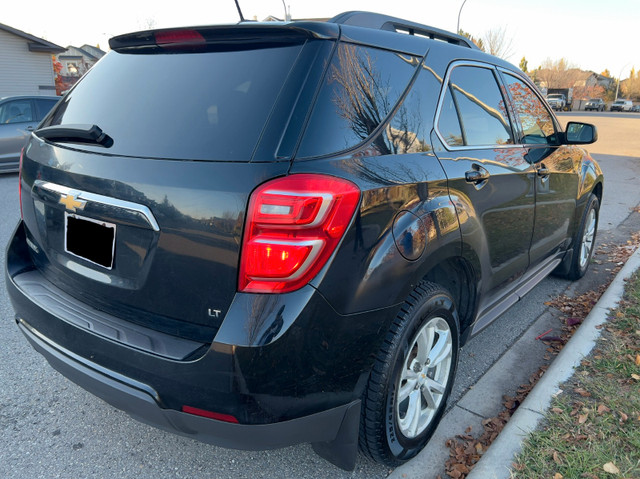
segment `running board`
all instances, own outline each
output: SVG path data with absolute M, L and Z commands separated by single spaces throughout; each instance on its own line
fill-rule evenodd
M 518 287 L 482 313 L 475 322 L 470 333 L 470 337 L 475 335 L 491 324 L 496 319 L 522 298 L 554 270 L 562 261 L 562 257 L 556 256 L 533 273 L 520 283 Z

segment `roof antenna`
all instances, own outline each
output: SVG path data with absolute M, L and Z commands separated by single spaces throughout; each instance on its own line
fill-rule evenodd
M 238 2 L 238 0 L 235 0 L 235 3 L 241 20 L 239 21 L 244 22 L 246 21 L 245 18 L 244 18 Z

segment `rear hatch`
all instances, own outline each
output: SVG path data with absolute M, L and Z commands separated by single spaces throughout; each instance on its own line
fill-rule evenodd
M 276 153 L 304 86 L 314 91 L 313 67 L 321 56 L 329 54 L 332 42 L 320 41 L 312 30 L 288 27 L 232 26 L 137 33 L 111 40 L 112 51 L 101 60 L 51 112 L 25 148 L 21 177 L 23 218 L 33 262 L 44 278 L 66 293 L 99 310 L 155 330 L 203 342 L 211 342 L 236 292 L 238 263 L 245 211 L 250 193 L 261 182 L 288 173 L 289 159 Z

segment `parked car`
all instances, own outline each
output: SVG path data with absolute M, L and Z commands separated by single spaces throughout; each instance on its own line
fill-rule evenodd
M 585 110 L 587 111 L 591 110 L 600 111 L 604 111 L 605 107 L 605 104 L 602 98 L 591 98 L 586 102 L 585 106 Z
M 631 100 L 617 100 L 610 106 L 610 111 L 631 111 L 633 104 Z
M 59 97 L 31 96 L 13 96 L 0 99 L 0 173 L 18 171 L 19 165 L 20 152 L 31 132 L 58 101 Z
M 640 112 L 640 104 L 637 104 L 633 106 L 631 110 L 633 112 Z
M 548 94 L 546 99 L 548 103 L 552 108 L 553 110 L 560 111 L 564 111 L 567 107 L 567 99 L 565 95 L 561 93 L 556 93 L 552 94 Z
M 589 268 L 604 185 L 602 171 L 581 145 L 597 140 L 595 126 L 571 121 L 564 131 L 537 89 L 519 68 L 482 52 L 465 37 L 405 20 L 364 12 L 348 12 L 327 22 L 259 23 L 148 31 L 111 38 L 111 51 L 52 109 L 23 152 L 20 184 L 22 217 L 6 251 L 6 281 L 19 329 L 52 366 L 88 390 L 142 421 L 213 444 L 239 449 L 267 449 L 309 441 L 318 454 L 345 469 L 354 469 L 358 448 L 376 460 L 394 467 L 416 455 L 425 445 L 443 414 L 454 380 L 461 345 L 492 322 L 551 272 L 576 280 Z

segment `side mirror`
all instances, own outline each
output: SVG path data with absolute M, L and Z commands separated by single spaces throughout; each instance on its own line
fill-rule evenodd
M 590 144 L 595 142 L 598 138 L 596 127 L 591 124 L 576 122 L 568 122 L 565 135 L 566 140 L 565 144 Z

